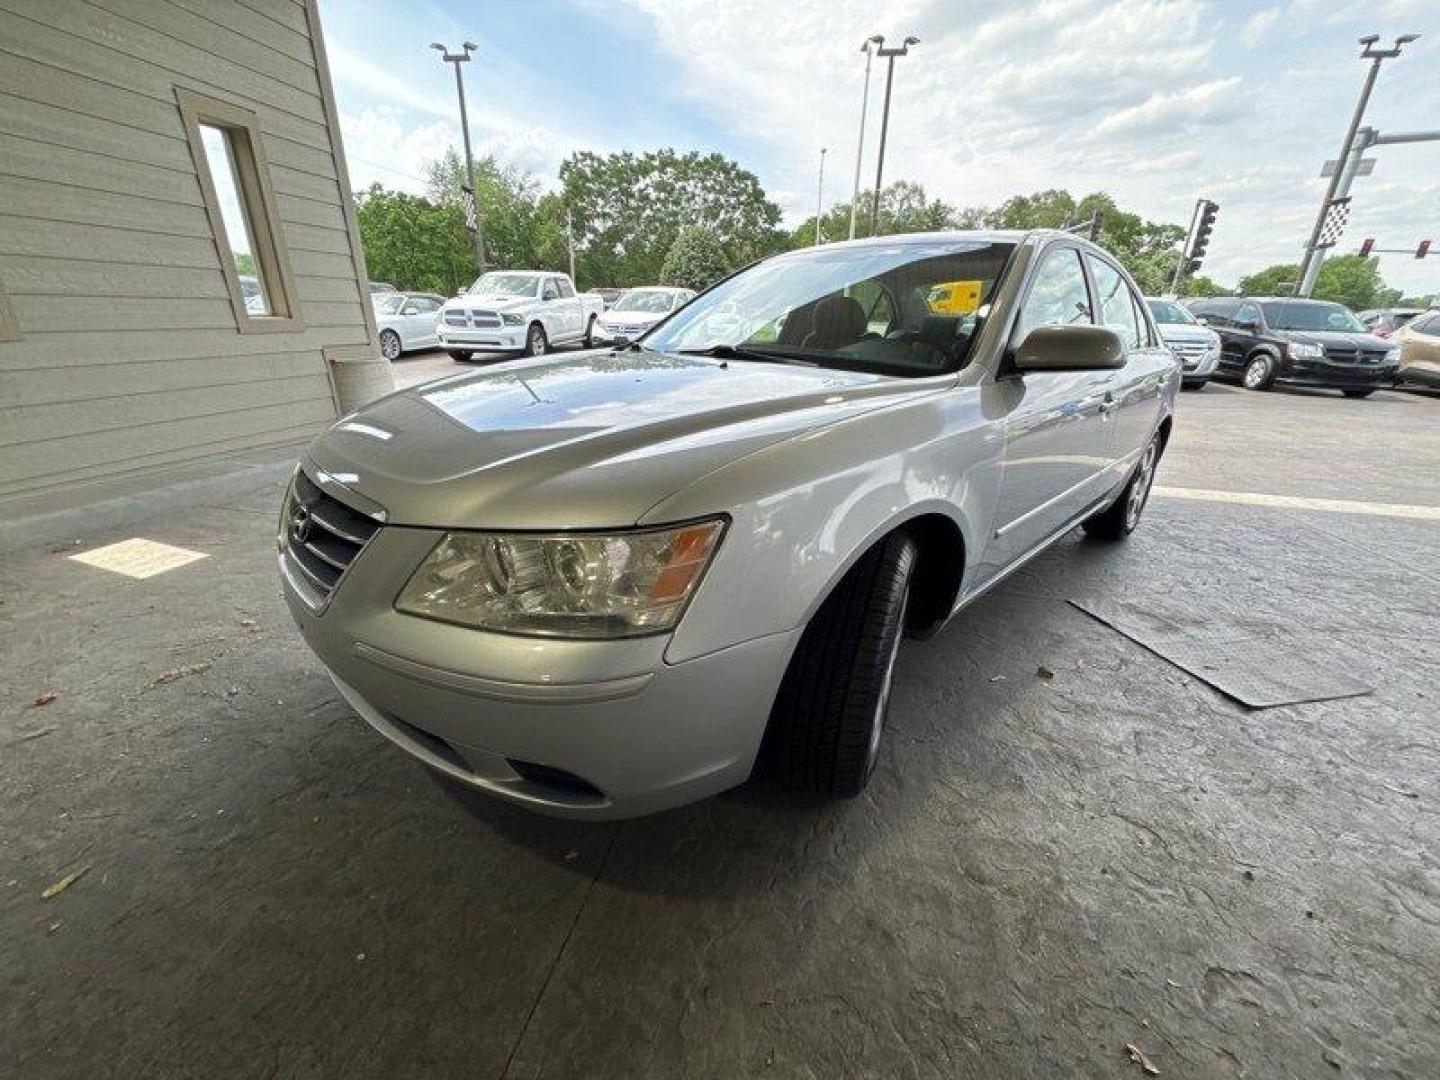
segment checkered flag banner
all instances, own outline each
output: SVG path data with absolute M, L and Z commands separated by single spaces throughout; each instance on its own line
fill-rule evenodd
M 474 232 L 478 230 L 478 224 L 475 199 L 473 193 L 468 189 L 462 189 L 462 195 L 466 227 L 469 231 Z
M 1350 196 L 1334 200 L 1330 203 L 1316 248 L 1330 248 L 1335 246 L 1341 237 L 1348 221 Z

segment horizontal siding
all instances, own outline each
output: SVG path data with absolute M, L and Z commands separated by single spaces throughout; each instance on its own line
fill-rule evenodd
M 80 438 L 99 439 L 109 434 L 117 445 L 133 445 L 137 438 L 143 441 L 145 430 L 166 422 L 169 417 L 199 418 L 214 415 L 218 416 L 328 397 L 331 391 L 325 373 L 313 371 L 282 378 L 224 384 L 224 393 L 217 393 L 215 387 L 173 388 L 163 394 L 135 394 L 0 409 L 0 449 L 13 450 L 22 444 L 27 447 L 66 446 Z
M 47 444 L 9 449 L 0 458 L 0 497 L 11 497 L 81 480 L 115 476 L 142 469 L 191 460 L 234 449 L 291 441 L 316 433 L 335 418 L 333 404 L 328 394 L 322 398 L 190 418 L 167 420 L 130 430 L 130 437 L 118 440 L 111 432 L 66 441 L 63 459 L 57 459 L 54 447 Z
M 0 345 L 0 500 L 135 473 L 236 450 L 288 443 L 308 437 L 334 418 L 334 403 L 323 348 L 369 345 L 359 283 L 303 4 L 275 0 L 0 0 L 0 272 L 24 338 Z M 275 334 L 240 334 L 175 96 L 181 86 L 255 111 L 294 277 L 303 329 Z
M 146 359 L 120 364 L 93 360 L 66 368 L 61 379 L 53 371 L 33 368 L 0 372 L 0 402 L 22 401 L 33 407 L 134 395 L 142 387 L 145 394 L 162 394 L 175 390 L 233 386 L 242 383 L 312 377 L 325 378 L 324 361 L 318 350 L 225 357 L 181 357 L 166 359 Z

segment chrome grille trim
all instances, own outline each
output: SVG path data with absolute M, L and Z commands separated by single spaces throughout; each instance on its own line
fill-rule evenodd
M 284 499 L 278 541 L 282 569 L 288 581 L 309 607 L 317 611 L 324 607 L 350 567 L 382 525 L 374 516 L 346 503 L 330 492 L 322 489 L 303 469 L 297 468 Z

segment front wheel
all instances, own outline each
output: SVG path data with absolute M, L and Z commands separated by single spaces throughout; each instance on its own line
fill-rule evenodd
M 1147 445 L 1138 466 L 1114 504 L 1082 522 L 1082 527 L 1087 535 L 1098 540 L 1117 541 L 1126 538 L 1137 527 L 1150 493 L 1160 453 L 1160 438 L 1157 433 Z
M 395 331 L 387 329 L 380 332 L 379 338 L 380 348 L 383 357 L 388 361 L 396 361 L 402 353 L 402 344 L 398 335 Z
M 865 788 L 876 764 L 888 709 L 894 667 L 905 624 L 911 579 L 919 556 L 914 540 L 899 531 L 871 549 L 855 564 L 821 605 L 803 633 L 778 692 L 766 737 L 765 758 L 776 776 L 788 786 L 832 797 L 853 797 Z
M 1345 397 L 1359 399 L 1368 398 L 1374 392 L 1373 389 L 1345 389 L 1341 391 Z
M 1245 389 L 1260 391 L 1268 390 L 1274 383 L 1276 372 L 1275 360 L 1267 354 L 1258 354 L 1247 361 L 1242 378 Z
M 454 360 L 462 363 L 469 362 L 474 352 L 470 350 L 447 350 L 449 356 Z
M 548 340 L 543 326 L 539 322 L 531 324 L 527 333 L 526 342 L 523 352 L 524 356 L 536 356 L 545 354 L 548 350 Z

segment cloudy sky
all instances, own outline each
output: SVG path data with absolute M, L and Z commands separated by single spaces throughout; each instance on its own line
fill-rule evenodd
M 853 179 L 866 35 L 918 36 L 923 42 L 897 64 L 885 178 L 914 180 L 956 205 L 990 205 L 1013 194 L 1053 187 L 1108 191 L 1121 205 L 1157 219 L 1186 223 L 1198 195 L 1222 205 L 1206 271 L 1225 283 L 1268 263 L 1296 260 L 1321 196 L 1320 163 L 1336 154 L 1365 71 L 1354 39 L 1365 33 L 1425 35 L 1383 70 L 1366 122 L 1385 132 L 1440 128 L 1440 0 L 1045 0 L 1007 4 L 958 0 L 321 0 L 352 182 L 419 191 L 422 162 L 459 143 L 453 76 L 428 43 L 475 41 L 481 50 L 466 72 L 475 148 L 530 170 L 549 186 L 562 159 L 573 150 L 680 148 L 720 151 L 754 171 L 793 224 L 813 211 L 818 150 L 829 147 L 825 202 L 848 199 Z M 1374 176 L 1357 181 L 1344 251 L 1373 235 L 1382 247 L 1411 247 L 1421 237 L 1440 239 L 1440 143 L 1378 148 Z M 1388 282 L 1412 292 L 1440 291 L 1440 261 L 1389 256 L 1380 265 Z M 873 177 L 880 79 L 873 83 L 864 172 Z

